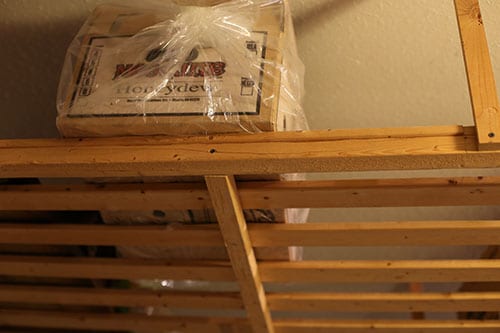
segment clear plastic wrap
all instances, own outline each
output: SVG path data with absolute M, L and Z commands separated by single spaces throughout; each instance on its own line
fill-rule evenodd
M 297 130 L 308 129 L 301 105 L 304 71 L 302 63 L 298 57 L 290 14 L 285 0 L 264 0 L 202 1 L 176 0 L 180 4 L 220 4 L 206 7 L 173 5 L 162 1 L 147 0 L 139 2 L 139 7 L 128 7 L 121 5 L 104 5 L 97 8 L 82 28 L 69 49 L 62 74 L 58 95 L 58 129 L 65 137 L 140 135 L 193 135 L 219 133 Z

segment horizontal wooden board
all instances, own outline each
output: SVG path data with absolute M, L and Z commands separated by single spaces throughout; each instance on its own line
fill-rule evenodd
M 134 314 L 102 314 L 80 313 L 64 313 L 37 311 L 24 311 L 0 310 L 0 325 L 48 328 L 79 329 L 91 329 L 109 332 L 120 330 L 132 330 L 144 333 L 156 333 L 163 330 L 177 330 L 188 333 L 192 332 L 197 333 L 202 332 L 213 333 L 226 332 L 237 333 L 250 333 L 250 328 L 246 320 L 231 318 L 185 318 L 150 316 Z M 334 320 L 302 320 L 285 319 L 273 321 L 277 333 L 307 333 L 311 332 L 330 333 L 401 333 L 475 333 L 479 332 L 492 333 L 498 332 L 500 328 L 500 321 L 438 321 L 382 320 L 372 321 L 362 320 L 358 321 Z
M 481 293 L 386 293 L 296 293 L 268 294 L 267 298 L 271 309 L 275 311 L 288 311 L 305 313 L 314 312 L 411 312 L 419 311 L 430 312 L 488 311 L 500 312 L 500 292 L 483 292 Z
M 253 247 L 285 246 L 452 246 L 500 244 L 500 221 L 400 221 L 398 222 L 348 222 L 292 224 L 249 224 L 248 228 Z M 168 226 L 138 226 L 92 225 L 36 224 L 0 224 L 0 244 L 72 245 L 131 246 L 150 246 L 161 247 L 194 246 L 201 247 L 224 246 L 218 225 Z
M 300 208 L 355 207 L 449 206 L 497 205 L 500 200 L 500 177 L 467 177 L 455 178 L 400 179 L 344 180 L 320 181 L 274 182 L 263 183 L 265 182 L 241 183 L 239 186 L 242 203 L 245 208 Z
M 413 206 L 462 206 L 497 205 L 500 200 L 500 177 L 484 177 L 387 179 L 313 181 L 281 181 L 239 182 L 238 186 L 240 198 L 244 209 L 263 208 L 297 208 L 302 207 L 315 208 L 338 207 L 390 207 Z M 122 184 L 70 185 L 66 186 L 56 185 L 10 185 L 0 186 L 0 210 L 153 210 L 200 209 L 211 208 L 212 204 L 205 186 L 200 183 L 175 184 L 167 183 L 153 184 Z
M 235 279 L 233 271 L 229 262 L 211 261 L 189 262 L 190 261 L 174 262 L 166 260 L 142 259 L 131 259 L 115 258 L 111 259 L 95 258 L 45 257 L 13 256 L 0 256 L 0 275 L 38 277 L 76 278 L 133 280 L 137 279 L 184 280 L 217 281 L 234 281 Z
M 54 287 L 4 285 L 3 285 L 0 285 L 0 302 L 9 303 L 70 305 L 93 306 L 136 307 L 140 308 L 151 307 L 185 308 L 188 309 L 243 309 L 243 305 L 239 293 L 194 292 L 170 291 L 157 291 L 141 289 L 120 289 L 86 288 Z
M 376 170 L 407 170 L 473 168 L 491 168 L 500 167 L 500 151 L 478 151 L 475 135 L 466 131 L 454 131 L 445 135 L 436 134 L 434 130 L 423 136 L 421 129 L 409 129 L 403 137 L 390 134 L 404 132 L 400 130 L 379 130 L 378 135 L 371 135 L 371 131 L 353 131 L 352 138 L 346 130 L 340 136 L 334 132 L 306 133 L 281 134 L 273 133 L 274 139 L 266 141 L 270 134 L 256 134 L 241 142 L 235 142 L 213 139 L 204 140 L 166 141 L 156 145 L 150 145 L 145 142 L 138 143 L 138 139 L 102 140 L 96 145 L 85 145 L 75 140 L 63 141 L 59 144 L 38 146 L 36 140 L 16 146 L 15 142 L 1 143 L 4 147 L 0 149 L 0 178 L 12 177 L 127 177 L 235 174 L 236 169 L 238 174 L 271 174 L 305 172 L 322 172 Z
M 408 260 L 404 261 L 312 261 L 298 262 L 276 261 L 259 263 L 260 276 L 264 282 L 333 283 L 338 282 L 358 283 L 409 282 L 483 282 L 500 281 L 500 260 Z M 109 259 L 9 256 L 0 256 L 0 275 L 17 276 L 67 278 L 124 279 L 158 279 L 220 281 L 234 281 L 235 277 L 229 262 L 212 261 L 194 262 L 171 262 L 163 260 L 143 259 Z
M 259 268 L 263 281 L 269 282 L 328 283 L 344 282 L 349 283 L 373 283 L 394 282 L 398 283 L 415 282 L 463 282 L 467 281 L 474 282 L 500 281 L 500 260 L 430 260 L 426 261 L 418 260 L 394 261 L 363 261 L 315 261 L 293 262 L 261 262 Z
M 495 333 L 500 331 L 500 321 L 436 321 L 424 320 L 402 321 L 398 320 L 390 321 L 383 320 L 375 321 L 358 320 L 353 321 L 315 320 L 281 320 L 275 322 L 276 333 L 374 333 L 457 333 Z
M 224 247 L 224 243 L 217 225 L 198 225 L 188 226 L 180 225 L 174 226 L 170 225 L 138 226 L 102 225 L 43 224 L 0 224 L 0 244 L 37 244 L 70 245 L 121 246 L 145 246 L 166 247 L 189 246 L 212 247 Z
M 24 311 L 4 310 L 0 309 L 0 327 L 5 326 L 16 326 L 46 328 L 103 330 L 108 332 L 117 331 L 130 331 L 151 332 L 176 331 L 190 333 L 197 333 L 201 332 L 214 333 L 220 333 L 221 328 L 226 328 L 230 330 L 235 329 L 235 332 L 241 332 L 250 333 L 246 320 L 233 318 L 199 318 L 195 317 L 183 318 L 159 316 L 152 316 L 137 314 L 114 314 L 72 313 L 37 311 Z
M 423 293 L 419 294 L 411 293 L 271 293 L 266 295 L 271 311 L 285 311 L 306 313 L 319 312 L 411 312 L 415 311 L 432 312 L 489 311 L 500 311 L 500 292 L 465 292 L 461 293 Z M 213 309 L 240 310 L 244 308 L 239 293 L 194 292 L 186 291 L 156 291 L 140 289 L 120 289 L 49 287 L 0 285 L 0 302 L 30 304 L 48 304 L 81 306 L 148 307 L 160 307 L 188 309 Z
M 253 245 L 257 247 L 264 246 L 391 246 L 448 246 L 500 244 L 500 221 L 404 221 L 394 222 L 347 222 L 325 223 L 287 224 L 262 224 L 248 225 Z

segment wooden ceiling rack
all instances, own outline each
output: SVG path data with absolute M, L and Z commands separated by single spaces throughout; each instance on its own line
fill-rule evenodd
M 500 167 L 500 118 L 495 83 L 478 0 L 455 0 L 476 124 L 472 127 L 452 126 L 351 130 L 341 130 L 184 138 L 143 137 L 96 139 L 40 140 L 0 140 L 0 178 L 59 178 L 61 185 L 0 185 L 0 211 L 79 211 L 214 208 L 220 225 L 186 227 L 89 225 L 72 222 L 53 224 L 38 222 L 0 223 L 0 244 L 39 246 L 197 246 L 201 247 L 226 246 L 231 261 L 170 261 L 154 259 L 101 258 L 42 255 L 0 255 L 0 327 L 2 331 L 60 330 L 159 332 L 234 332 L 277 333 L 340 332 L 345 333 L 384 332 L 455 332 L 500 332 L 500 320 L 418 320 L 364 319 L 308 319 L 303 316 L 336 313 L 377 313 L 500 312 L 500 292 L 494 288 L 488 291 L 440 293 L 420 292 L 381 293 L 295 292 L 269 292 L 265 283 L 372 283 L 475 282 L 500 283 L 500 259 L 456 260 L 349 260 L 289 262 L 256 260 L 254 248 L 269 246 L 492 246 L 500 244 L 500 220 L 362 222 L 246 225 L 242 208 L 312 208 L 467 206 L 497 206 L 500 200 L 500 176 L 481 177 L 481 170 Z M 230 281 L 239 282 L 240 292 L 157 291 L 142 289 L 40 283 L 35 285 L 9 283 L 11 277 L 58 280 L 105 279 L 123 280 L 168 278 L 175 280 Z M 235 181 L 234 175 L 416 170 L 479 169 L 476 176 L 462 177 L 288 181 Z M 204 176 L 207 184 L 70 184 L 73 178 L 180 176 Z M 139 313 L 119 313 L 115 309 L 148 307 L 197 310 L 198 316 L 150 316 Z M 225 310 L 225 316 L 203 315 L 215 309 Z M 280 312 L 294 313 L 293 317 L 279 317 Z M 95 311 L 104 307 L 115 311 Z

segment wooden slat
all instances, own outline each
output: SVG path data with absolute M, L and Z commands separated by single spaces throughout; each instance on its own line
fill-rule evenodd
M 232 265 L 236 277 L 239 283 L 241 295 L 254 333 L 274 333 L 270 312 L 268 307 L 264 289 L 260 277 L 256 259 L 249 236 L 245 219 L 238 194 L 234 177 L 230 176 L 212 176 L 205 179 L 208 187 L 217 218 Z
M 250 224 L 248 230 L 253 247 L 288 246 L 456 246 L 500 244 L 500 221 L 399 221 L 397 222 L 348 222 L 293 224 L 274 223 Z M 193 246 L 202 247 L 225 246 L 217 225 L 170 226 L 128 226 L 94 225 L 14 224 L 0 224 L 0 244 L 72 245 L 131 246 L 149 246 L 162 247 Z
M 264 246 L 447 246 L 500 244 L 500 221 L 430 221 L 420 222 L 403 221 L 399 222 L 355 222 L 288 224 L 260 224 L 250 225 L 249 228 L 252 244 L 257 247 Z
M 500 200 L 500 177 L 473 177 L 451 178 L 404 179 L 344 180 L 325 181 L 263 182 L 242 183 L 239 185 L 241 198 L 244 208 L 302 208 L 351 207 L 359 207 L 454 206 L 497 205 Z
M 19 256 L 0 256 L 0 275 L 38 277 L 80 278 L 99 279 L 161 279 L 215 281 L 234 281 L 235 277 L 229 262 L 206 261 L 200 262 L 173 262 L 165 260 L 141 259 L 128 259 L 117 258 L 110 259 L 92 258 L 39 257 Z
M 472 105 L 477 131 L 477 137 L 480 149 L 498 149 L 500 146 L 500 107 L 497 94 L 495 80 L 485 31 L 479 5 L 479 0 L 455 0 L 456 15 L 457 15 L 468 79 Z
M 239 293 L 233 293 L 166 291 L 151 291 L 140 289 L 114 289 L 92 288 L 46 287 L 30 286 L 0 285 L 0 302 L 11 303 L 72 305 L 85 306 L 143 307 L 161 307 L 195 309 L 243 309 L 243 304 Z
M 159 332 L 170 331 L 188 332 L 197 333 L 201 332 L 214 333 L 220 333 L 221 329 L 238 329 L 234 332 L 240 332 L 250 333 L 246 320 L 231 318 L 199 318 L 195 317 L 183 318 L 159 316 L 151 316 L 135 314 L 103 314 L 81 313 L 63 313 L 39 311 L 24 311 L 4 310 L 0 309 L 0 327 L 5 326 L 20 326 L 25 327 L 71 329 L 86 329 L 112 331 L 123 331 Z
M 172 226 L 130 226 L 108 225 L 26 224 L 0 224 L 0 244 L 70 245 L 115 246 L 144 246 L 167 247 L 188 246 L 211 247 L 223 247 L 224 243 L 218 227 L 214 225 Z
M 262 282 L 298 282 L 302 283 L 365 282 L 379 283 L 388 282 L 481 282 L 500 281 L 500 260 L 435 260 L 431 261 L 410 260 L 406 261 L 315 261 L 295 262 L 279 261 L 258 263 Z M 158 279 L 220 281 L 235 281 L 235 276 L 228 262 L 187 262 L 177 263 L 160 260 L 130 259 L 59 258 L 45 257 L 0 256 L 0 275 L 13 276 L 67 278 L 126 279 Z
M 276 333 L 374 333 L 372 332 L 381 333 L 496 333 L 500 331 L 500 321 L 433 321 L 427 320 L 423 321 L 419 320 L 405 321 L 398 320 L 390 321 L 386 320 L 370 321 L 363 320 L 349 321 L 319 320 L 280 320 L 275 323 Z
M 403 293 L 313 293 L 267 294 L 270 307 L 273 311 L 314 312 L 413 312 L 417 311 L 428 312 L 486 311 L 500 311 L 500 292 L 483 292 L 481 293 L 423 293 L 417 294 Z
M 460 206 L 497 205 L 500 200 L 500 177 L 485 177 L 386 179 L 314 181 L 288 181 L 242 182 L 238 184 L 243 209 L 261 208 L 324 207 L 391 207 L 414 206 Z M 203 209 L 212 207 L 207 191 L 203 184 L 196 183 L 184 184 L 155 183 L 149 184 L 70 185 L 66 186 L 54 185 L 16 185 L 0 186 L 0 210 L 150 210 Z
M 206 187 L 201 183 L 176 184 L 172 183 L 163 183 L 159 184 L 105 184 L 69 185 L 65 186 L 57 185 L 8 185 L 0 186 L 0 210 L 125 210 L 186 209 L 205 209 L 211 206 Z
M 349 131 L 344 131 L 345 136 L 341 138 L 333 132 L 319 134 L 318 141 L 311 139 L 316 134 L 302 133 L 294 133 L 292 140 L 289 134 L 272 134 L 276 138 L 268 142 L 262 138 L 268 138 L 270 134 L 254 134 L 246 142 L 192 141 L 165 143 L 156 145 L 138 144 L 136 139 L 124 139 L 119 142 L 102 140 L 101 145 L 89 146 L 80 144 L 74 140 L 50 147 L 37 147 L 37 141 L 17 147 L 13 144 L 7 144 L 5 148 L 0 149 L 0 177 L 130 177 L 233 174 L 237 169 L 238 174 L 272 174 L 302 172 L 321 172 L 375 170 L 410 170 L 427 169 L 486 168 L 500 167 L 500 151 L 477 151 L 476 137 L 466 131 L 443 136 L 435 134 L 428 136 L 422 136 L 421 131 L 410 130 L 404 137 L 394 137 L 390 134 L 400 132 L 388 130 L 386 135 L 371 137 L 361 131 L 354 131 L 358 136 L 367 138 L 353 139 L 349 137 Z
M 436 260 L 430 261 L 411 260 L 407 261 L 316 261 L 294 262 L 262 262 L 259 266 L 262 280 L 268 282 L 332 283 L 337 282 L 355 283 L 410 282 L 459 282 L 468 281 L 475 282 L 500 281 L 500 260 Z

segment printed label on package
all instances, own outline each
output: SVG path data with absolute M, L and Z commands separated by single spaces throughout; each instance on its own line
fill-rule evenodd
M 85 56 L 72 97 L 69 117 L 110 117 L 151 116 L 175 116 L 258 115 L 260 111 L 261 95 L 265 69 L 266 46 L 267 36 L 266 32 L 253 32 L 248 39 L 240 41 L 241 49 L 229 51 L 222 55 L 213 48 L 193 49 L 185 61 L 176 67 L 166 77 L 160 64 L 158 67 L 151 66 L 152 61 L 161 56 L 162 49 L 148 50 L 142 60 L 134 50 L 123 50 L 124 42 L 131 36 L 109 37 L 94 37 L 90 39 Z

